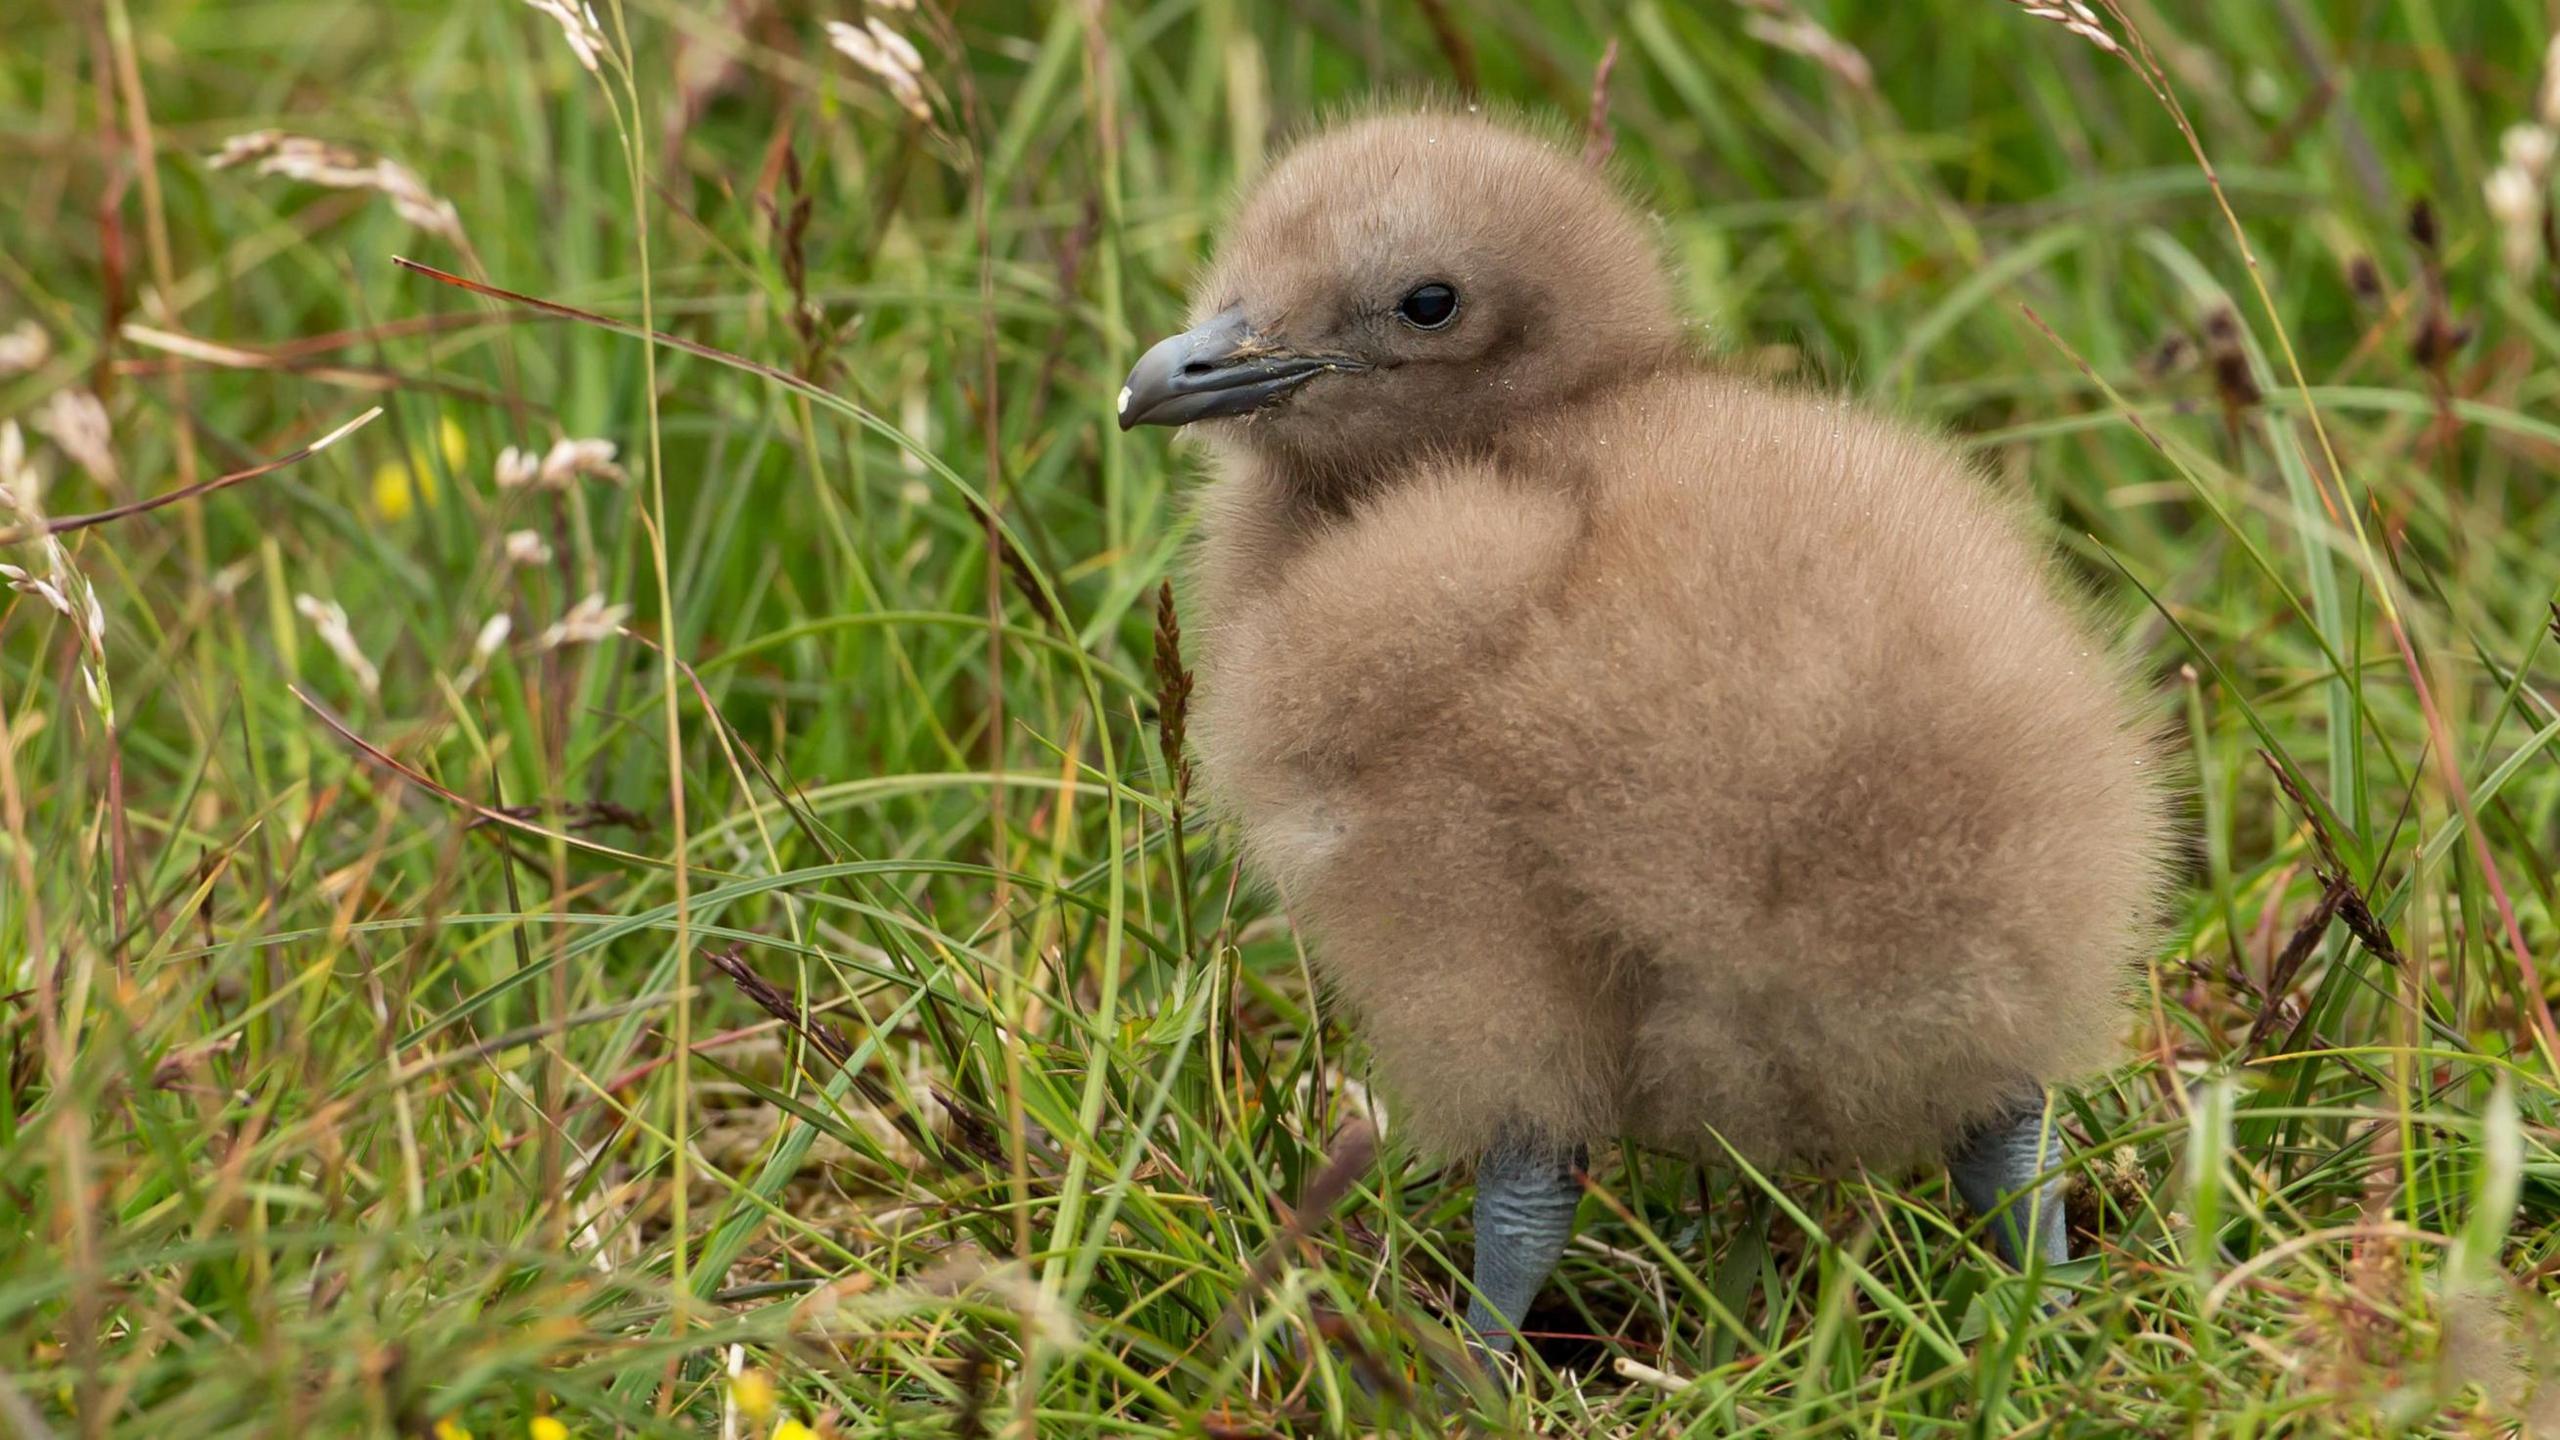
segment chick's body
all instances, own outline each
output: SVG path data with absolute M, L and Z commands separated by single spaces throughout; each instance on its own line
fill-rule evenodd
M 1202 639 L 1195 730 L 1202 772 L 1353 1014 L 1405 1129 L 1432 1151 L 1475 1155 L 1518 1133 L 1567 1142 L 1620 1135 L 1714 1159 L 1722 1137 L 1758 1163 L 1889 1164 L 1934 1151 L 2036 1087 L 2105 1063 L 2159 871 L 2164 809 L 2122 672 L 2055 589 L 2021 521 L 1939 440 L 1861 410 L 1736 379 L 1651 350 L 1627 372 L 1405 451 L 1348 481 L 1306 461 L 1304 439 L 1255 428 L 1367 376 L 1332 373 L 1229 427 L 1204 504 L 1192 619 Z M 1542 304 L 1539 324 L 1570 327 L 1572 316 Z M 1341 350 L 1364 365 L 1421 363 Z
M 1707 1125 L 1759 1162 L 1894 1162 L 1934 1148 L 2033 1084 L 2103 1063 L 2153 877 L 2157 804 L 2114 668 L 2051 592 L 2017 524 L 1943 446 L 1871 416 L 1702 374 L 1671 373 L 1550 422 L 1482 460 L 1431 461 L 1277 553 L 1264 510 L 1288 506 L 1286 487 L 1248 461 L 1212 493 L 1201 562 L 1210 609 L 1196 725 L 1204 774 L 1238 819 L 1251 860 L 1277 884 L 1424 1144 L 1470 1154 L 1517 1124 L 1558 1136 L 1629 1136 L 1698 1154 L 1716 1149 Z

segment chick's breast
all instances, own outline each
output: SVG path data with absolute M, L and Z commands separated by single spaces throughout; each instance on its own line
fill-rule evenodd
M 1527 490 L 1487 464 L 1429 464 L 1342 519 L 1290 539 L 1285 562 L 1273 564 L 1274 530 L 1251 522 L 1262 477 L 1247 466 L 1223 476 L 1208 502 L 1193 592 L 1205 603 L 1193 734 L 1209 795 L 1235 823 L 1250 871 L 1279 892 L 1335 995 L 1348 1004 L 1395 1106 L 1397 1129 L 1429 1152 L 1477 1153 L 1507 1131 L 1581 1137 L 1613 1133 L 1621 1118 L 1632 1018 L 1555 924 L 1556 898 L 1506 817 L 1523 777 L 1506 772 L 1498 732 L 1510 721 L 1538 723 L 1539 712 L 1488 709 L 1489 683 L 1514 669 L 1583 532 L 1579 508 L 1560 492 Z

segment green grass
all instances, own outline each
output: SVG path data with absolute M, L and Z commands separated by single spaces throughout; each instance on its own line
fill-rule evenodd
M 956 32 L 912 16 L 937 120 L 926 131 L 818 35 L 846 7 L 611 0 L 605 73 L 581 70 L 550 20 L 516 3 L 104 2 L 13 14 L 0 58 L 0 326 L 40 324 L 53 358 L 0 384 L 0 413 L 30 423 L 65 386 L 104 396 L 121 476 L 104 484 L 34 439 L 49 512 L 97 511 L 286 453 L 378 404 L 384 416 L 324 454 L 228 490 L 63 537 L 102 607 L 108 693 L 89 700 L 79 631 L 33 594 L 0 602 L 0 1420 L 25 1434 L 524 1433 L 544 1413 L 581 1435 L 719 1434 L 732 1345 L 791 1415 L 846 1436 L 1445 1433 L 1470 1402 L 1404 1386 L 1447 1350 L 1469 1189 L 1389 1145 L 1334 1209 L 1289 1227 L 1343 1117 L 1361 1058 L 1278 916 L 1172 784 L 1156 733 L 1155 593 L 1183 545 L 1187 458 L 1108 422 L 1126 364 L 1170 325 L 1225 200 L 1294 126 L 1377 93 L 1448 83 L 1459 58 L 1403 0 L 962 6 Z M 1937 1176 L 1759 1177 L 1604 1155 L 1530 1381 L 1487 1422 L 1522 1433 L 1666 1436 L 2496 1434 L 2559 1357 L 2546 1319 L 2560 1260 L 2560 1095 L 2518 949 L 2559 971 L 2560 659 L 2546 630 L 2560 585 L 2560 291 L 2506 276 L 2481 194 L 2503 129 L 2529 115 L 2552 14 L 2544 0 L 2125 0 L 2221 177 L 2237 234 L 2171 116 L 2131 66 L 1999 0 L 1807 0 L 1876 70 L 1872 93 L 1746 34 L 1742 5 L 1495 0 L 1447 8 L 1484 95 L 1579 126 L 1608 39 L 1619 163 L 1654 200 L 1717 350 L 1944 425 L 2035 510 L 2140 663 L 2189 768 L 2188 859 L 2121 1069 L 2070 1098 L 2080 1303 L 2030 1319 Z M 270 125 L 398 160 L 454 205 L 467 246 L 408 225 L 384 198 L 205 165 L 226 136 Z M 613 440 L 630 479 L 501 492 L 495 457 L 568 434 Z M 708 958 L 732 950 L 854 1047 L 852 1072 L 770 1021 Z M 479 298 L 392 265 L 395 254 L 615 318 L 623 333 Z M 542 649 L 540 635 L 588 592 L 632 607 L 631 638 Z M 295 612 L 299 593 L 344 605 L 378 695 Z M 725 57 L 736 82 L 684 113 L 677 80 Z M 644 324 L 813 383 L 630 338 Z M 2471 332 L 2436 365 L 2412 343 L 2438 311 Z M 502 536 L 531 529 L 554 557 L 511 568 Z M 2316 923 L 2327 869 L 2357 924 Z M 2430 257 L 2407 225 L 2425 195 L 2442 235 Z M 500 613 L 514 633 L 480 664 L 473 638 Z

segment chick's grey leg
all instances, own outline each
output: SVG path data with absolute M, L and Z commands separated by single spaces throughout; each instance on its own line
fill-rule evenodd
M 1557 1263 L 1573 1231 L 1574 1216 L 1582 1191 L 1577 1172 L 1589 1164 L 1583 1147 L 1512 1143 L 1498 1147 L 1479 1162 L 1474 1210 L 1475 1237 L 1474 1286 L 1479 1294 L 1470 1303 L 1465 1317 L 1481 1351 L 1505 1355 L 1514 1349 L 1518 1325 Z
M 1948 1159 L 1955 1187 L 1976 1214 L 1995 1218 L 1990 1228 L 1995 1249 L 2013 1266 L 2026 1268 L 2029 1243 L 2048 1265 L 2060 1264 L 2070 1258 L 2064 1219 L 2064 1181 L 2058 1173 L 2036 1187 L 2038 1175 L 2057 1170 L 2065 1155 L 2057 1127 L 2049 1125 L 2041 1095 L 2026 1098 L 2008 1112 L 1970 1134 Z

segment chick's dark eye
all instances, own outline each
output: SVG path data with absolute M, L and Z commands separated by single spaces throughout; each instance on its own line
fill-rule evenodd
M 1452 286 L 1439 282 L 1431 282 L 1419 286 L 1407 293 L 1398 304 L 1397 313 L 1405 322 L 1419 329 L 1434 330 L 1445 326 L 1453 319 L 1458 306 L 1458 294 Z

